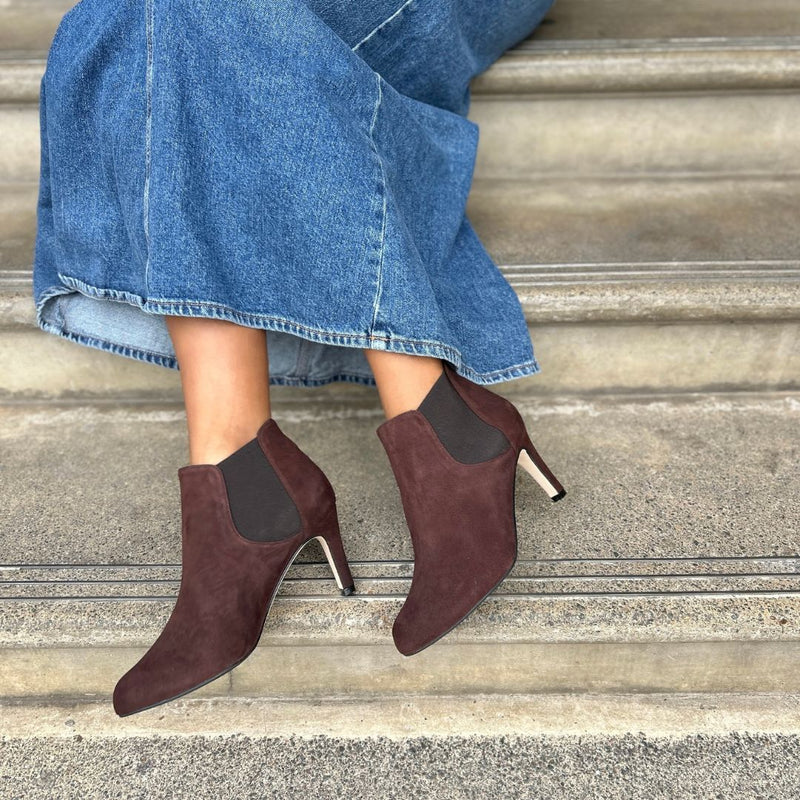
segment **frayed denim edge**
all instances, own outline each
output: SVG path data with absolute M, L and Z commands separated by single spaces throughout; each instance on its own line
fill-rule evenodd
M 75 333 L 43 319 L 44 306 L 52 297 L 77 292 L 90 297 L 125 302 L 151 314 L 223 319 L 244 326 L 292 334 L 317 343 L 349 347 L 356 347 L 440 358 L 452 363 L 457 373 L 477 384 L 489 385 L 540 373 L 541 368 L 535 358 L 503 369 L 487 373 L 480 373 L 465 366 L 460 351 L 437 342 L 394 337 L 333 332 L 312 328 L 294 320 L 260 314 L 241 312 L 224 305 L 205 301 L 143 300 L 140 296 L 120 290 L 98 288 L 72 277 L 58 273 L 65 286 L 55 286 L 41 293 L 36 306 L 37 326 L 44 331 L 83 345 L 175 370 L 179 369 L 177 359 L 140 348 L 117 344 L 106 340 Z M 347 373 L 339 373 L 318 379 L 292 377 L 270 373 L 269 385 L 303 386 L 314 387 L 338 381 L 355 383 L 373 387 L 377 386 L 375 378 Z M 376 341 L 383 344 L 375 347 Z

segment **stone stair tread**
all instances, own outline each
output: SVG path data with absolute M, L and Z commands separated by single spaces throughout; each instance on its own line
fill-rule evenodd
M 628 596 L 690 594 L 698 595 L 779 593 L 800 591 L 800 559 L 796 559 L 792 571 L 759 574 L 623 575 L 617 577 L 571 575 L 550 577 L 529 573 L 538 570 L 538 562 L 520 563 L 493 593 L 497 597 L 624 595 Z M 8 569 L 0 568 L 0 600 L 124 600 L 131 599 L 154 600 L 175 599 L 180 581 L 180 567 L 173 567 L 170 576 L 153 581 L 140 577 L 127 577 L 130 573 L 123 568 L 103 579 L 86 580 L 62 579 L 58 573 L 43 579 L 24 578 L 17 574 L 10 575 Z M 407 595 L 411 582 L 411 562 L 387 562 L 387 568 L 398 567 L 399 576 L 374 576 L 372 561 L 367 567 L 356 561 L 351 567 L 360 597 L 398 598 Z M 330 574 L 303 578 L 291 570 L 281 585 L 280 597 L 302 599 L 324 599 L 330 595 L 332 586 Z M 328 567 L 320 564 L 320 572 Z
M 570 798 L 651 798 L 749 796 L 785 800 L 796 798 L 796 769 L 798 758 L 798 695 L 698 693 L 605 696 L 558 694 L 532 696 L 486 694 L 467 697 L 296 698 L 184 699 L 121 720 L 105 702 L 4 704 L 3 776 L 14 798 L 57 797 L 61 800 L 124 796 L 163 800 L 180 797 L 235 797 L 351 799 L 430 797 L 445 800 L 483 797 Z
M 400 605 L 398 601 L 367 617 L 363 603 L 350 612 L 350 626 L 343 623 L 341 611 L 323 629 L 324 617 L 308 604 L 287 617 L 287 604 L 274 606 L 260 641 L 249 657 L 232 671 L 192 693 L 195 698 L 323 698 L 327 696 L 425 695 L 470 697 L 480 693 L 525 695 L 558 692 L 614 694 L 624 692 L 736 692 L 800 693 L 800 677 L 795 666 L 800 653 L 800 641 L 785 634 L 757 635 L 757 613 L 749 614 L 736 635 L 697 626 L 665 624 L 670 618 L 685 619 L 695 611 L 692 607 L 655 605 L 648 611 L 662 623 L 647 631 L 639 608 L 602 606 L 583 623 L 581 606 L 572 606 L 569 613 L 549 614 L 543 605 L 529 602 L 524 611 L 544 613 L 545 624 L 526 637 L 515 636 L 510 608 L 502 616 L 481 619 L 474 614 L 440 641 L 410 659 L 399 654 L 392 643 L 389 626 Z M 66 623 L 61 630 L 49 624 L 38 643 L 33 640 L 0 646 L 0 696 L 7 701 L 43 704 L 49 698 L 63 702 L 89 699 L 110 701 L 115 681 L 140 658 L 162 630 L 169 608 L 155 607 L 149 622 L 131 605 L 118 604 L 106 615 L 106 629 L 81 624 L 93 609 L 70 607 L 72 616 L 55 609 L 38 608 L 41 614 L 51 611 Z M 603 613 L 617 617 L 593 630 L 590 624 Z M 722 614 L 723 608 L 707 608 L 708 616 Z M 494 599 L 480 616 L 499 604 Z M 66 622 L 76 625 L 69 638 Z M 736 616 L 741 608 L 733 607 L 728 612 Z
M 692 37 L 714 37 L 779 36 L 800 34 L 800 20 L 794 0 L 769 0 L 757 5 L 741 0 L 674 0 L 666 4 L 660 0 L 605 0 L 600 4 L 592 0 L 557 0 L 534 35 L 535 40 L 560 39 L 582 40 Z
M 103 702 L 49 704 L 33 708 L 27 704 L 2 705 L 6 735 L 21 738 L 33 734 L 66 741 L 78 735 L 124 737 L 149 735 L 156 739 L 171 736 L 220 736 L 233 732 L 250 737 L 277 736 L 338 736 L 348 740 L 379 736 L 395 739 L 411 735 L 600 735 L 622 735 L 633 730 L 659 737 L 698 735 L 717 736 L 734 732 L 800 733 L 800 695 L 788 693 L 778 696 L 765 693 L 702 693 L 696 692 L 600 695 L 545 694 L 539 695 L 482 694 L 473 696 L 468 704 L 460 697 L 427 695 L 413 697 L 389 692 L 380 697 L 327 696 L 324 701 L 281 697 L 233 698 L 223 701 L 186 697 L 122 720 Z
M 659 580 L 706 580 L 736 578 L 747 579 L 800 578 L 800 557 L 756 556 L 650 557 L 518 559 L 507 580 L 554 582 L 572 580 L 588 581 Z M 8 595 L 7 587 L 18 585 L 45 587 L 42 592 L 54 587 L 95 585 L 118 588 L 123 595 L 132 584 L 174 584 L 180 580 L 180 564 L 23 564 L 0 564 L 0 591 Z M 363 581 L 398 583 L 412 578 L 413 560 L 349 560 L 353 575 Z M 316 562 L 294 562 L 283 581 L 303 586 L 332 579 L 326 561 Z
M 543 40 L 534 36 L 507 52 L 486 71 L 474 79 L 471 89 L 474 95 L 510 93 L 535 94 L 565 94 L 583 92 L 705 91 L 759 89 L 796 89 L 800 84 L 800 65 L 796 56 L 800 46 L 800 36 L 651 38 L 572 41 L 568 40 Z
M 428 673 L 453 691 L 475 691 L 483 680 L 517 682 L 541 656 L 536 647 L 561 644 L 562 650 L 546 651 L 553 670 L 527 679 L 531 689 L 564 687 L 559 669 L 575 662 L 577 645 L 587 666 L 580 685 L 595 686 L 599 675 L 617 686 L 651 686 L 681 643 L 697 642 L 663 686 L 722 681 L 725 686 L 785 684 L 800 652 L 797 620 L 800 616 L 799 558 L 791 533 L 798 529 L 797 421 L 800 399 L 790 395 L 542 401 L 512 393 L 543 455 L 569 488 L 566 500 L 554 505 L 518 470 L 516 496 L 520 560 L 506 582 L 441 644 Z M 0 407 L 0 436 L 7 479 L 0 503 L 0 518 L 11 521 L 0 532 L 5 564 L 0 569 L 0 675 L 17 687 L 5 692 L 28 697 L 34 690 L 28 676 L 48 672 L 55 695 L 100 691 L 159 634 L 173 606 L 179 579 L 179 508 L 174 470 L 184 461 L 184 413 L 172 404 L 24 405 Z M 345 543 L 356 577 L 357 595 L 340 597 L 316 542 L 300 553 L 272 608 L 257 659 L 237 669 L 236 692 L 259 692 L 269 685 L 267 663 L 279 656 L 332 662 L 304 688 L 325 692 L 344 678 L 335 664 L 347 648 L 368 647 L 347 679 L 366 692 L 386 684 L 417 687 L 418 673 L 398 671 L 388 629 L 408 590 L 413 554 L 393 480 L 373 431 L 382 418 L 373 396 L 349 388 L 350 404 L 332 390 L 301 403 L 298 389 L 274 393 L 274 414 L 282 428 L 313 456 L 334 481 Z M 498 672 L 452 676 L 452 659 L 471 646 L 470 664 L 499 664 Z M 765 645 L 747 660 L 748 676 L 731 668 L 742 653 L 723 650 L 731 642 Z M 626 682 L 631 659 L 644 665 L 636 679 Z M 590 649 L 605 644 L 626 645 L 614 655 Z M 215 682 L 209 694 L 227 693 L 227 684 Z M 657 648 L 642 661 L 642 646 Z M 620 665 L 612 680 L 609 663 Z
M 636 176 L 583 176 L 574 178 L 543 175 L 524 180 L 476 179 L 468 203 L 468 212 L 488 250 L 502 264 L 636 264 L 705 263 L 725 270 L 725 263 L 755 261 L 776 261 L 779 268 L 789 268 L 796 278 L 798 222 L 796 210 L 800 201 L 800 176 L 650 175 Z
M 557 593 L 550 595 L 493 593 L 446 637 L 448 646 L 481 645 L 480 653 L 489 653 L 492 646 L 519 645 L 521 653 L 531 644 L 568 643 L 648 643 L 662 648 L 677 642 L 762 642 L 778 644 L 794 642 L 800 655 L 800 638 L 797 621 L 800 611 L 800 590 L 796 587 L 750 591 L 741 587 L 711 592 L 664 592 L 651 585 L 648 593 Z M 9 670 L 11 650 L 94 648 L 137 648 L 151 645 L 165 625 L 176 600 L 174 591 L 165 596 L 102 598 L 0 598 L 0 651 Z M 273 603 L 259 646 L 306 647 L 391 646 L 390 627 L 401 606 L 406 593 L 340 596 L 332 581 L 317 595 L 301 597 L 282 594 Z M 67 651 L 64 662 L 76 663 Z
M 557 594 L 549 595 L 494 593 L 447 635 L 448 645 L 479 645 L 609 642 L 648 643 L 659 646 L 677 642 L 795 642 L 800 650 L 797 619 L 800 614 L 800 592 L 796 587 L 761 591 L 675 592 Z M 123 647 L 136 648 L 151 645 L 166 623 L 175 601 L 175 593 L 160 597 L 0 599 L 0 649 Z M 273 604 L 260 643 L 264 646 L 318 646 L 391 645 L 390 627 L 401 606 L 406 593 L 341 597 L 332 580 L 319 595 L 300 597 L 281 595 Z
M 711 569 L 705 559 L 795 559 L 798 554 L 793 534 L 800 526 L 800 477 L 796 469 L 800 404 L 793 394 L 577 399 L 535 398 L 536 376 L 494 389 L 513 398 L 543 456 L 571 493 L 562 501 L 553 505 L 524 471 L 517 470 L 516 499 L 521 577 L 548 577 L 545 562 L 558 563 L 558 576 L 587 575 L 584 560 L 601 569 L 597 560 L 629 559 L 625 566 L 605 567 L 610 578 L 642 574 L 642 564 L 652 559 L 668 559 L 647 572 L 669 572 L 679 560 L 688 575 L 707 575 L 725 566 L 721 561 Z M 178 469 L 186 460 L 185 412 L 178 404 L 90 403 L 86 404 L 11 404 L 0 407 L 0 440 L 6 477 L 0 503 L 0 548 L 5 566 L 46 565 L 71 567 L 180 564 Z M 410 562 L 413 553 L 391 471 L 374 430 L 383 418 L 373 388 L 339 394 L 335 389 L 312 398 L 299 387 L 274 387 L 275 419 L 332 476 L 349 558 L 364 563 L 364 577 L 376 577 L 374 562 Z M 299 563 L 324 561 L 314 542 L 298 556 Z M 746 572 L 771 573 L 776 571 L 755 560 Z

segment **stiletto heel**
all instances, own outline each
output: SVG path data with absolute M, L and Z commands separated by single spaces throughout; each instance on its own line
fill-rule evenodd
M 566 495 L 566 491 L 547 466 L 532 444 L 527 432 L 518 456 L 518 464 L 526 470 L 550 497 L 553 502 L 560 500 Z
M 321 535 L 315 537 L 321 545 L 333 573 L 335 581 L 342 595 L 349 596 L 355 593 L 354 583 L 346 556 L 337 524 L 336 529 L 330 533 Z

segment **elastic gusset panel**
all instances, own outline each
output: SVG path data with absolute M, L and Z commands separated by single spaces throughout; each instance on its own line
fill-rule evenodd
M 257 441 L 253 439 L 218 464 L 224 477 L 233 521 L 239 533 L 246 538 L 255 541 L 276 541 L 291 537 L 300 531 L 302 523 L 298 510 Z
M 470 409 L 450 382 L 444 371 L 431 388 L 417 409 L 428 419 L 445 448 L 457 460 L 463 463 L 477 463 L 493 458 L 506 450 L 511 445 L 503 432 L 485 422 Z

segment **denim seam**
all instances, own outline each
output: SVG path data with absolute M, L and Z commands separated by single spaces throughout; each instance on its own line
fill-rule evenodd
M 145 163 L 144 167 L 145 171 L 143 195 L 143 226 L 145 243 L 147 250 L 144 273 L 145 290 L 149 293 L 150 259 L 149 212 L 150 205 L 149 201 L 151 172 L 152 126 L 153 63 L 154 59 L 154 45 L 153 41 L 154 31 L 154 0 L 146 0 L 145 7 L 145 17 L 147 48 L 146 85 Z
M 379 31 L 404 11 L 414 0 L 406 0 L 397 10 L 377 26 L 352 48 L 353 53 L 370 39 Z
M 371 340 L 374 336 L 374 332 L 377 320 L 383 285 L 383 264 L 384 260 L 387 210 L 387 194 L 386 175 L 383 162 L 374 139 L 374 130 L 383 96 L 381 83 L 382 79 L 379 74 L 375 73 L 378 92 L 369 131 L 370 144 L 378 164 L 380 175 L 380 187 L 382 203 L 381 214 L 381 223 L 375 296 L 370 327 L 368 333 Z

